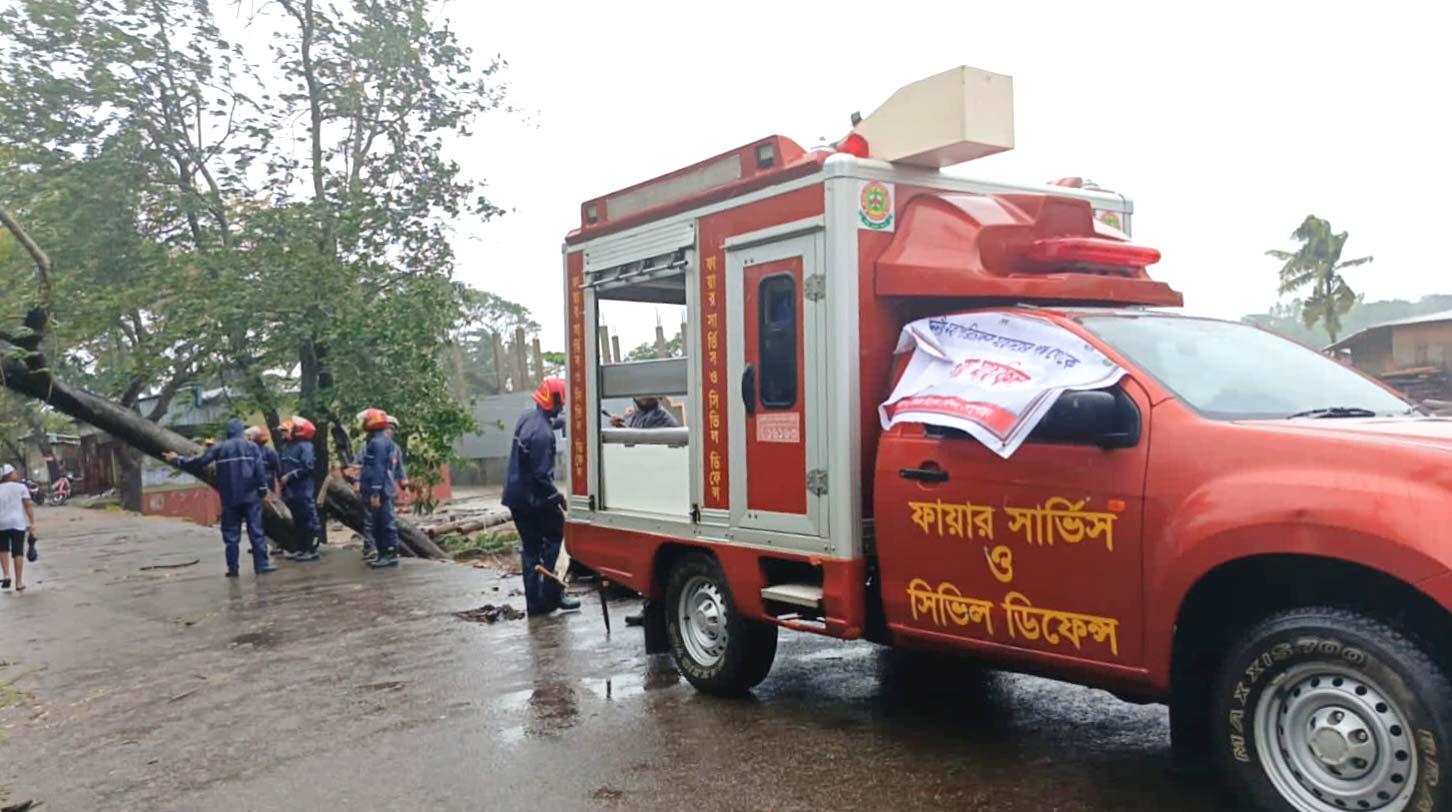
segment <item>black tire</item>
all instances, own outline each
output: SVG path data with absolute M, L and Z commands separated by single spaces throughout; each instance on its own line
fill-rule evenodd
M 1272 615 L 1250 629 L 1230 651 L 1213 685 L 1211 702 L 1215 757 L 1232 785 L 1251 807 L 1268 812 L 1337 812 L 1342 809 L 1427 812 L 1452 808 L 1452 781 L 1441 780 L 1452 768 L 1452 683 L 1423 647 L 1382 621 L 1341 609 L 1320 607 L 1292 610 Z
M 692 554 L 681 559 L 672 570 L 667 584 L 665 608 L 666 628 L 672 654 L 677 667 L 692 685 L 702 692 L 720 696 L 739 696 L 759 684 L 768 674 L 775 656 L 777 640 L 777 625 L 743 619 L 737 612 L 726 580 L 717 561 L 706 554 Z M 724 630 L 724 642 L 718 633 L 714 640 L 720 641 L 718 656 L 708 658 L 697 656 L 702 649 L 701 638 L 683 626 L 681 607 L 689 588 L 694 595 L 704 588 L 721 621 L 715 631 Z M 696 642 L 688 643 L 688 635 Z

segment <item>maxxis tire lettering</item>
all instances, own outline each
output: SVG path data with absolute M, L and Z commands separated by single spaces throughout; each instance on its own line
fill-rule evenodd
M 1257 714 L 1264 692 L 1273 690 L 1302 663 L 1322 661 L 1362 673 L 1383 683 L 1407 720 L 1417 771 L 1408 786 L 1404 809 L 1431 812 L 1444 808 L 1440 756 L 1447 749 L 1438 742 L 1452 730 L 1452 692 L 1447 675 L 1426 653 L 1429 649 L 1379 621 L 1343 610 L 1324 607 L 1289 611 L 1270 617 L 1245 633 L 1244 641 L 1260 640 L 1260 645 L 1234 645 L 1211 693 L 1220 713 L 1216 714 L 1222 769 L 1260 809 L 1289 809 L 1288 802 L 1267 778 L 1264 756 L 1257 754 Z M 1294 629 L 1295 625 L 1324 626 L 1312 632 Z

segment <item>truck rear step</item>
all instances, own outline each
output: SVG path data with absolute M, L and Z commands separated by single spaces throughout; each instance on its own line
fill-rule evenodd
M 815 611 L 820 611 L 822 607 L 823 588 L 821 585 L 801 583 L 789 583 L 766 586 L 761 591 L 762 601 L 773 602 L 806 608 Z

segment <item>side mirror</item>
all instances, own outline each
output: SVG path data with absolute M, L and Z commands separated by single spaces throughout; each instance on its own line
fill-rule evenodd
M 1043 441 L 1091 443 L 1107 449 L 1132 447 L 1139 442 L 1139 415 L 1132 403 L 1110 391 L 1093 390 L 1064 392 L 1034 432 Z

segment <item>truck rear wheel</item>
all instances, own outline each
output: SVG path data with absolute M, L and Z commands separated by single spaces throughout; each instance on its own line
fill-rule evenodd
M 1359 810 L 1427 812 L 1452 806 L 1452 783 L 1440 780 L 1452 767 L 1452 684 L 1424 649 L 1384 623 L 1353 612 L 1329 608 L 1307 608 L 1275 614 L 1249 630 L 1227 658 L 1214 687 L 1213 718 L 1217 758 L 1233 784 L 1255 808 L 1269 812 L 1332 812 Z
M 738 614 L 719 564 L 714 558 L 701 554 L 693 554 L 681 560 L 672 572 L 666 588 L 666 626 L 676 666 L 698 690 L 715 695 L 734 696 L 744 693 L 765 679 L 774 659 L 777 640 L 777 627 L 773 624 L 746 620 Z

